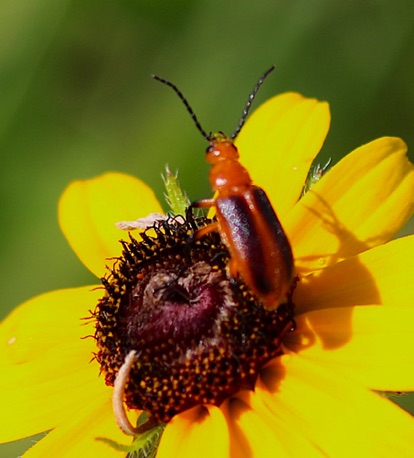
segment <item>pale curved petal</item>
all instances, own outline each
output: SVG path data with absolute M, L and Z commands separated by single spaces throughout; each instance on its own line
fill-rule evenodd
M 412 279 L 414 268 L 414 236 L 407 236 L 372 249 L 302 278 L 298 284 L 294 294 L 297 313 L 299 314 L 314 310 L 333 307 L 344 307 L 358 305 L 381 304 L 387 306 L 411 306 L 414 302 L 414 283 Z
M 311 164 L 321 148 L 327 134 L 330 122 L 329 104 L 313 99 L 306 98 L 296 93 L 285 93 L 272 98 L 259 107 L 247 121 L 236 142 L 240 154 L 241 162 L 248 170 L 251 175 L 254 184 L 264 189 L 268 195 L 278 215 L 282 221 L 287 212 L 292 208 L 299 198 Z
M 288 355 L 276 360 L 266 369 L 256 385 L 256 393 L 274 414 L 283 418 L 286 427 L 299 431 L 317 446 L 327 456 L 347 458 L 356 454 L 367 457 L 388 456 L 409 457 L 414 447 L 414 420 L 411 415 L 391 402 L 367 389 L 362 387 L 344 375 L 304 359 L 296 355 Z
M 84 265 L 99 278 L 105 274 L 105 267 L 114 263 L 109 258 L 120 256 L 122 249 L 119 239 L 128 239 L 128 234 L 118 229 L 115 224 L 122 221 L 133 221 L 147 216 L 152 213 L 162 213 L 162 209 L 153 192 L 148 186 L 141 181 L 131 176 L 119 173 L 108 173 L 93 179 L 76 181 L 69 185 L 62 195 L 59 205 L 59 220 L 61 228 L 70 245 Z
M 210 406 L 197 406 L 176 416 L 172 420 L 167 426 L 162 436 L 157 455 L 157 458 L 168 458 L 175 456 L 182 458 L 209 458 L 213 457 L 224 458 L 229 458 L 229 434 L 224 415 L 218 407 Z
M 412 305 L 404 307 L 396 305 L 392 307 L 373 306 L 364 306 L 318 310 L 301 315 L 296 320 L 297 327 L 295 331 L 287 336 L 284 342 L 287 348 L 297 353 L 302 357 L 356 380 L 368 388 L 385 391 L 414 391 L 414 334 L 413 330 L 414 316 L 414 309 Z
M 284 227 L 293 246 L 297 268 L 302 274 L 323 268 L 336 263 L 343 259 L 384 243 L 391 239 L 413 213 L 414 205 L 414 167 L 406 157 L 406 145 L 398 138 L 384 137 L 358 148 L 343 159 L 326 174 L 295 206 L 284 221 Z

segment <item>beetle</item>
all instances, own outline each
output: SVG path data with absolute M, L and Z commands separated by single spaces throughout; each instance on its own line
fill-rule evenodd
M 276 214 L 264 190 L 253 183 L 247 170 L 239 163 L 239 154 L 234 142 L 244 124 L 253 100 L 266 77 L 275 69 L 273 65 L 261 76 L 250 95 L 235 132 L 229 138 L 222 132 L 207 134 L 201 126 L 193 110 L 181 92 L 172 82 L 152 74 L 153 78 L 170 87 L 175 91 L 186 107 L 198 129 L 209 144 L 206 150 L 206 160 L 211 166 L 209 177 L 212 188 L 215 193 L 214 197 L 193 202 L 188 208 L 186 217 L 191 219 L 193 208 L 201 208 L 214 207 L 216 221 L 196 231 L 195 237 L 200 237 L 212 231 L 218 231 L 223 242 L 228 248 L 230 255 L 230 263 L 229 268 L 231 277 L 235 278 L 239 275 L 253 294 L 259 298 L 267 310 L 274 310 L 288 293 L 294 279 L 294 264 L 292 250 L 288 239 Z

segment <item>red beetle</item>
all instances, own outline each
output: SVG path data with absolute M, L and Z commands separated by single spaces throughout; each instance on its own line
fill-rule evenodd
M 235 278 L 239 275 L 253 293 L 262 301 L 265 308 L 271 310 L 275 309 L 287 294 L 293 282 L 294 272 L 293 256 L 290 244 L 278 218 L 264 190 L 253 184 L 248 172 L 239 162 L 239 154 L 234 142 L 244 123 L 255 95 L 266 77 L 275 67 L 270 67 L 259 80 L 251 93 L 236 130 L 229 138 L 221 132 L 207 135 L 187 101 L 175 85 L 168 81 L 155 75 L 153 78 L 169 86 L 176 92 L 187 108 L 198 129 L 209 143 L 206 153 L 206 161 L 212 165 L 209 176 L 212 188 L 217 193 L 214 198 L 198 200 L 191 204 L 186 215 L 191 216 L 192 208 L 215 207 L 217 221 L 198 230 L 195 236 L 200 237 L 212 231 L 218 231 L 224 244 L 228 247 L 231 256 L 230 267 L 230 274 Z

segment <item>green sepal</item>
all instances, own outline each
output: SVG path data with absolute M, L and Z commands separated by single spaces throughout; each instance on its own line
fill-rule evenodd
M 178 180 L 178 172 L 175 174 L 172 173 L 167 164 L 166 169 L 166 176 L 162 175 L 166 191 L 165 197 L 167 202 L 171 209 L 171 211 L 174 216 L 179 215 L 185 216 L 187 207 L 190 205 L 190 201 L 186 193 L 182 190 Z
M 127 453 L 127 458 L 155 458 L 160 440 L 166 424 L 161 424 L 135 437 L 131 445 L 124 445 L 110 439 L 101 437 L 97 437 L 96 440 L 103 442 L 117 451 Z

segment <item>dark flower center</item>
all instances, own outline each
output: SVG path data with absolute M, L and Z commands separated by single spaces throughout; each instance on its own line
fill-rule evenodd
M 199 239 L 193 236 L 197 228 L 205 226 L 210 221 L 199 217 L 191 222 L 171 218 L 155 225 L 141 234 L 142 240 L 138 241 L 131 237 L 131 242 L 123 242 L 123 255 L 115 264 L 109 275 L 102 280 L 106 291 L 93 314 L 96 321 L 95 336 L 99 350 L 96 356 L 108 385 L 113 385 L 117 374 L 131 350 L 136 352 L 137 358 L 129 374 L 125 389 L 125 402 L 129 408 L 146 411 L 154 423 L 168 422 L 174 415 L 199 404 L 219 404 L 242 388 L 252 389 L 261 367 L 281 352 L 280 344 L 283 337 L 293 326 L 293 306 L 290 301 L 273 311 L 266 310 L 240 279 L 230 278 L 228 271 L 229 255 L 218 234 L 213 232 Z

